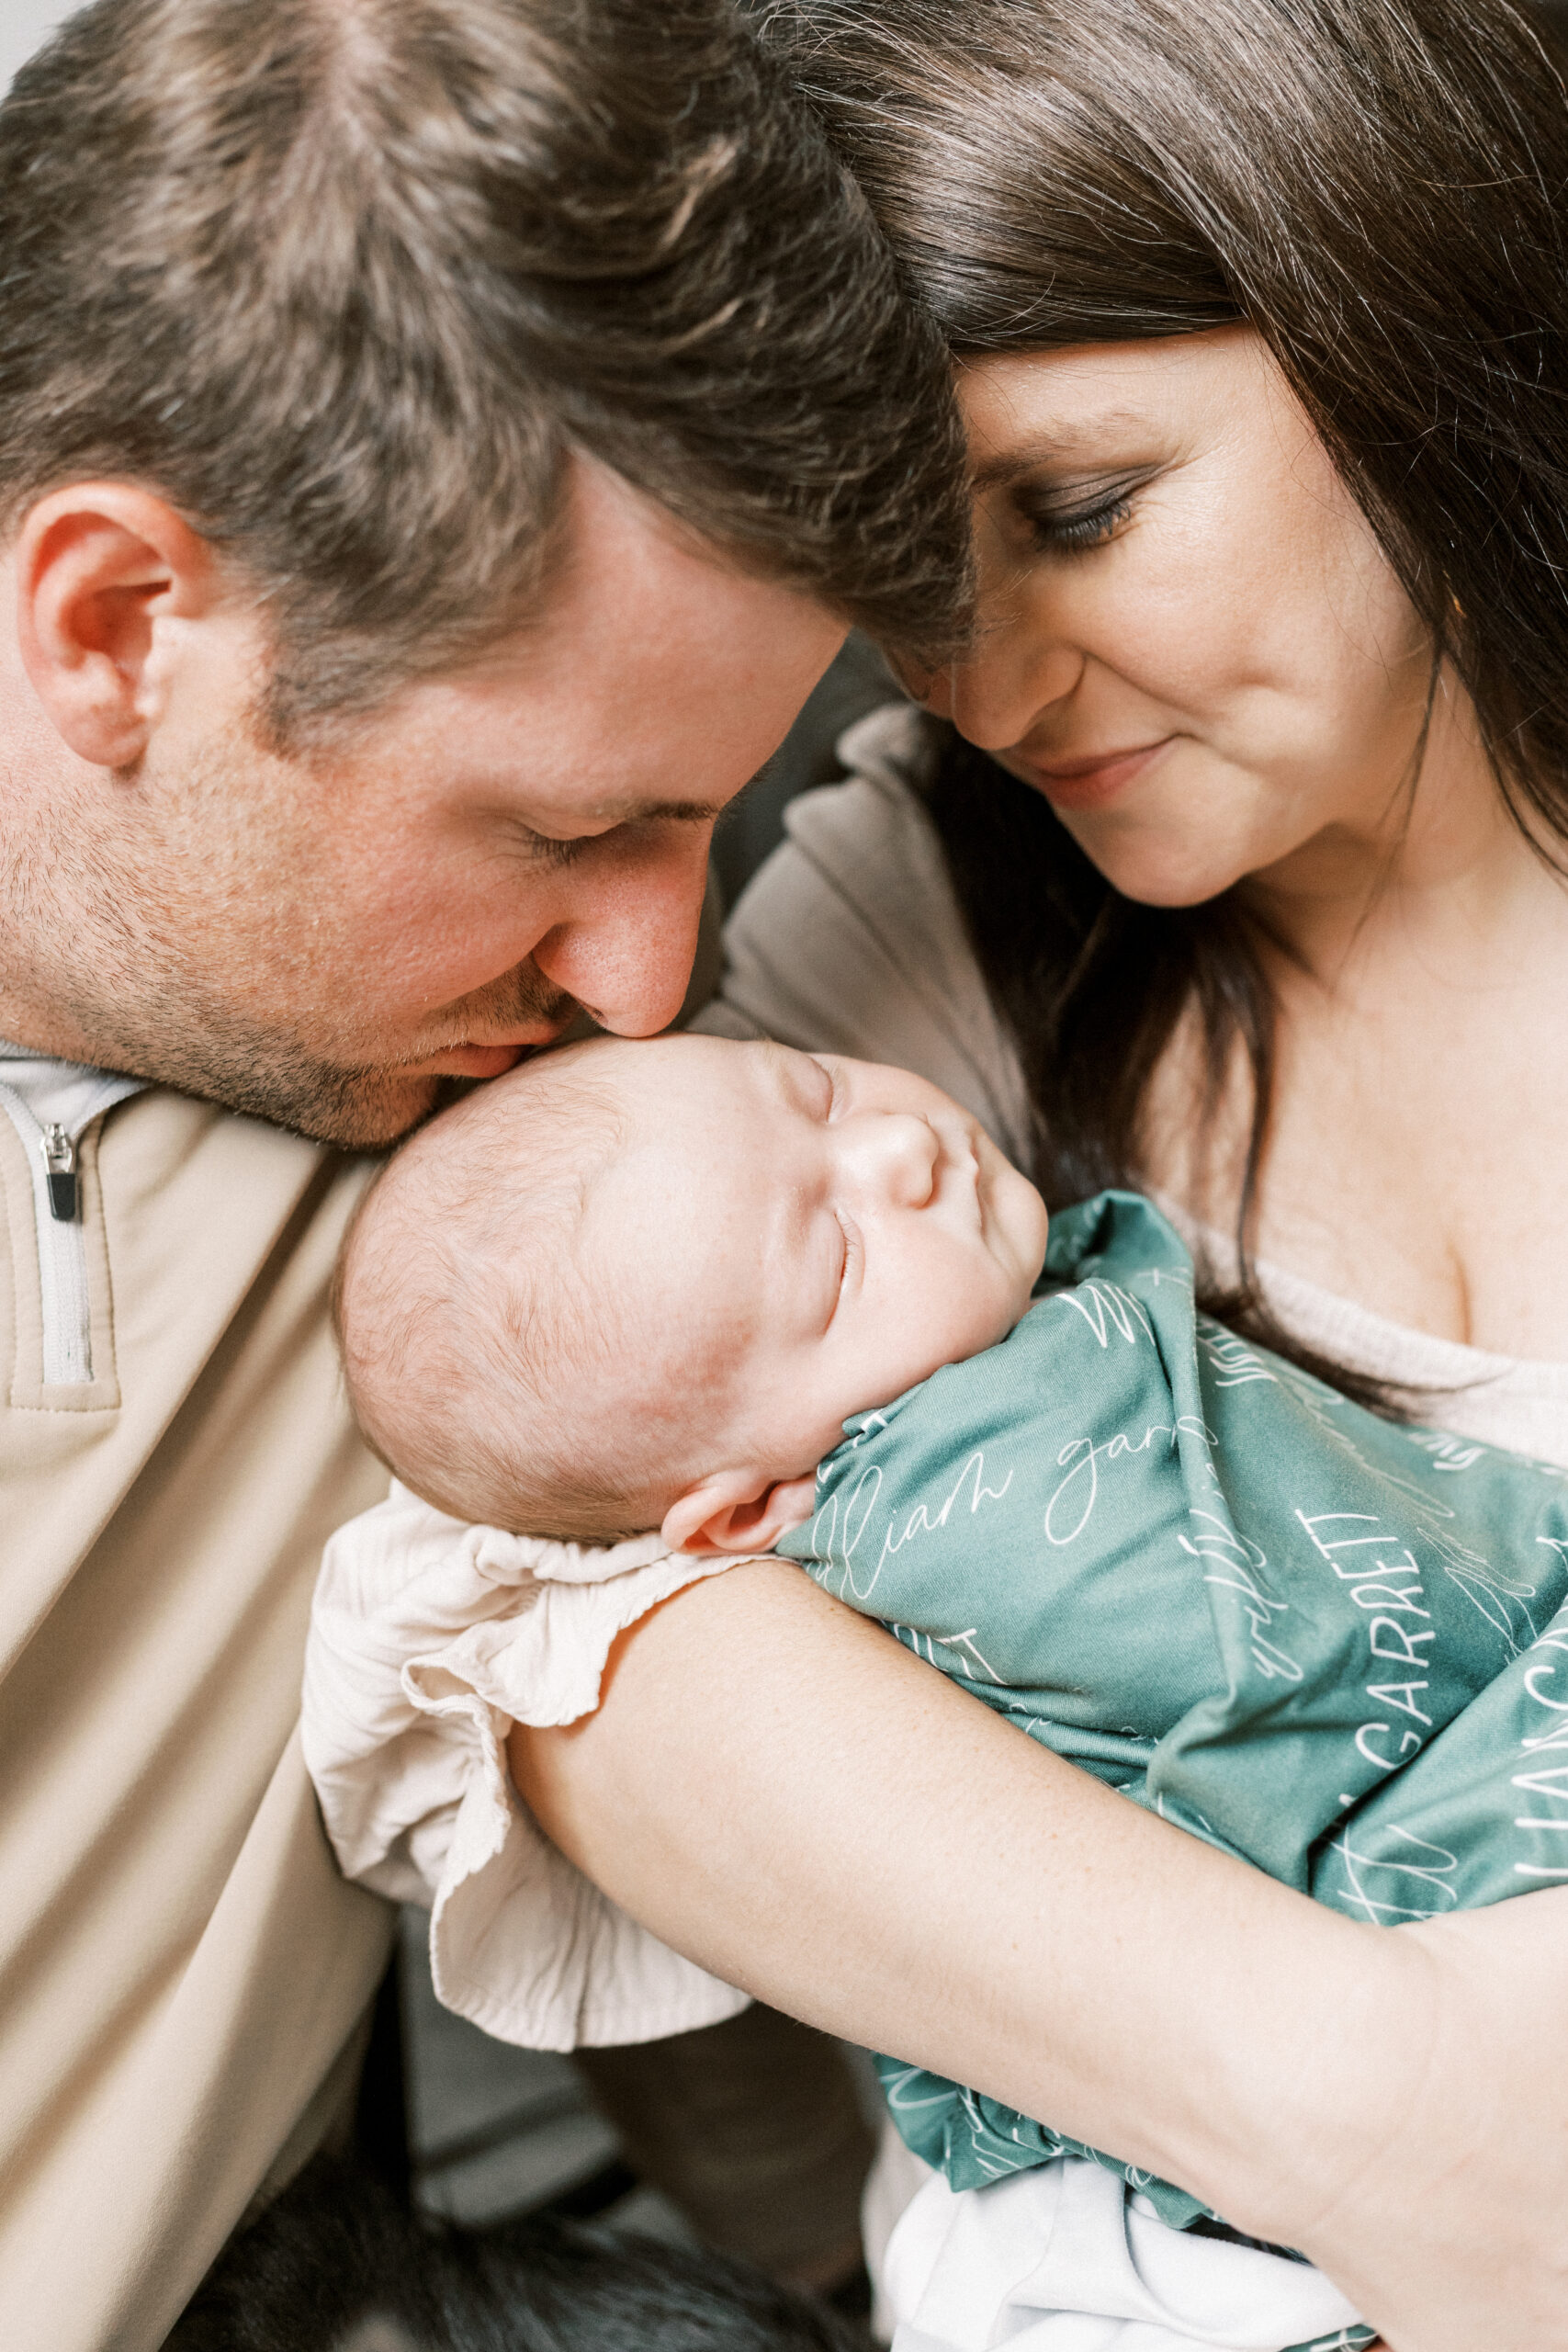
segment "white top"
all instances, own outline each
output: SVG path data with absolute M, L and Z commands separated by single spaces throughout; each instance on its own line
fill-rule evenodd
M 308 1651 L 303 1736 L 329 1830 L 345 1873 L 395 1898 L 431 1903 L 433 1964 L 440 1998 L 504 2041 L 547 2048 L 656 2038 L 733 2015 L 745 1998 L 661 1945 L 587 1883 L 535 1828 L 511 1790 L 502 1746 L 509 1721 L 562 1724 L 592 1709 L 611 1641 L 660 1599 L 729 1562 L 670 1556 L 656 1534 L 601 1552 L 508 1537 L 445 1518 L 395 1486 L 389 1502 L 339 1532 L 326 1553 Z M 758 1035 L 916 1068 L 965 1104 L 1012 1157 L 1023 1158 L 1027 1103 L 1016 1057 L 987 997 L 928 816 L 906 778 L 921 748 L 917 714 L 900 706 L 865 719 L 843 739 L 852 781 L 804 796 L 787 812 L 788 839 L 743 896 L 728 926 L 725 991 L 695 1024 L 718 1034 Z M 1404 1329 L 1267 1264 L 1258 1271 L 1286 1326 L 1329 1354 L 1393 1382 L 1438 1388 L 1424 1419 L 1568 1466 L 1568 1365 L 1520 1363 Z

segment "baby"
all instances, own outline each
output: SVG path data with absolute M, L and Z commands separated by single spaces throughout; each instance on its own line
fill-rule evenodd
M 910 1073 L 774 1046 L 685 1036 L 645 1044 L 596 1043 L 551 1056 L 483 1089 L 404 1147 L 367 1196 L 340 1267 L 338 1317 L 351 1396 L 363 1430 L 403 1483 L 463 1519 L 591 1544 L 660 1526 L 671 1547 L 762 1552 L 813 1512 L 816 1465 L 840 1441 L 846 1418 L 1001 1340 L 1024 1313 L 1046 1249 L 1046 1213 L 1038 1194 L 958 1105 Z
M 1057 1216 L 1049 1237 L 1042 1201 L 963 1110 L 908 1073 L 765 1046 L 683 1038 L 573 1049 L 496 1082 L 413 1139 L 371 1191 L 344 1256 L 339 1312 L 351 1390 L 365 1430 L 407 1487 L 454 1518 L 592 1545 L 660 1528 L 610 1560 L 780 1550 L 1029 1733 L 1167 1817 L 1353 1916 L 1385 1923 L 1496 1899 L 1562 1877 L 1562 1800 L 1550 1772 L 1524 1806 L 1517 1775 L 1559 1737 L 1552 1680 L 1568 1586 L 1566 1482 L 1553 1470 L 1379 1419 L 1196 1312 L 1189 1252 L 1148 1203 L 1112 1193 Z M 1123 2169 L 960 2086 L 884 2061 L 888 2102 L 908 2143 L 937 2170 L 895 2233 L 887 2270 L 909 2352 L 1028 2337 L 1030 2352 L 1127 2346 L 1352 2346 L 1372 2334 L 1308 2265 L 1237 2239 L 1185 2192 Z M 321 1785 L 340 1853 L 353 1846 Z

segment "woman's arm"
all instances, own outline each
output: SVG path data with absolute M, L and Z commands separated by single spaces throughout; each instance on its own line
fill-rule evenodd
M 635 1917 L 715 1972 L 819 2026 L 929 2065 L 1194 2189 L 1247 2232 L 1303 2247 L 1404 2352 L 1553 2352 L 1568 2346 L 1568 1913 L 1552 1894 L 1409 1931 L 1360 1928 L 1171 1828 L 1031 1741 L 783 1563 L 744 1566 L 675 1597 L 621 1639 L 598 1713 L 566 1731 L 513 1733 L 512 1765 L 525 1797 L 558 1845 Z

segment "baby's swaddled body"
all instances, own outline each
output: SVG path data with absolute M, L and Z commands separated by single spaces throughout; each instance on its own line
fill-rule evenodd
M 1191 1261 L 1178 1235 L 1145 1200 L 1110 1193 L 1053 1220 L 1046 1291 L 1006 1340 L 850 1424 L 844 1443 L 820 1466 L 816 1516 L 779 1545 L 825 1586 L 1029 1733 L 1147 1807 L 1354 1917 L 1393 1925 L 1568 1880 L 1568 1480 L 1557 1470 L 1374 1415 L 1194 1311 Z M 962 2190 L 1083 2149 L 989 2098 L 886 2060 L 883 2084 L 904 2139 Z M 1204 2211 L 1184 2191 L 1134 2174 L 1130 2183 L 1179 2227 Z
M 367 1194 L 339 1278 L 344 1363 L 360 1423 L 407 1485 L 333 1539 L 316 1597 L 303 1707 L 303 1745 L 342 1867 L 383 1894 L 432 1903 L 431 1959 L 440 1997 L 502 2038 L 549 2047 L 659 2037 L 731 2014 L 739 1998 L 621 1915 L 529 1826 L 506 1777 L 510 1727 L 570 1723 L 594 1707 L 613 1641 L 685 1584 L 775 1547 L 1029 1734 L 1169 1820 L 1359 1919 L 1394 1925 L 1568 1879 L 1568 1476 L 1487 1447 L 1384 1420 L 1196 1313 L 1189 1251 L 1148 1202 L 1111 1193 L 1053 1220 L 966 1112 L 910 1074 L 769 1046 L 687 1037 L 572 1048 L 486 1088 L 415 1136 Z M 893 2238 L 899 2352 L 1325 2352 L 1370 2341 L 1348 2302 L 1307 2264 L 1238 2239 L 1180 2188 L 1132 2173 L 996 2102 L 910 2066 L 884 2065 L 889 2104 L 909 2146 L 936 2168 Z

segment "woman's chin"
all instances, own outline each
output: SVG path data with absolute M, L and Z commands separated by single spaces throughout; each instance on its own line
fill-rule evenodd
M 1169 740 L 1125 787 L 1097 806 L 1054 808 L 1061 824 L 1115 889 L 1130 899 L 1154 907 L 1187 908 L 1213 899 L 1247 876 L 1291 854 L 1301 845 L 1303 829 L 1301 791 L 1282 791 L 1268 766 L 1221 755 L 1209 744 L 1179 735 Z M 1322 820 L 1304 826 L 1308 835 Z
M 1204 842 L 1183 836 L 1179 821 L 1167 824 L 1064 816 L 1063 821 L 1085 854 L 1121 896 L 1152 907 L 1178 908 L 1200 905 L 1220 895 L 1255 869 L 1258 861 L 1256 842 Z

